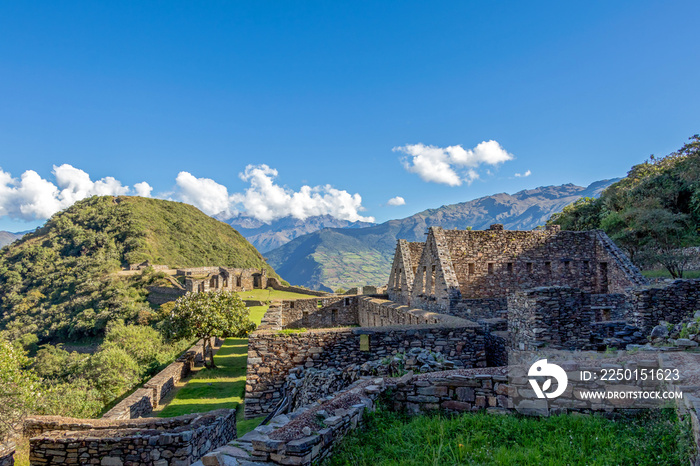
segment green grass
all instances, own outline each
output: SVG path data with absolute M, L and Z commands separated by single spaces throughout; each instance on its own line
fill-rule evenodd
M 238 292 L 239 296 L 244 300 L 252 300 L 265 301 L 289 299 L 306 299 L 313 298 L 316 296 L 285 291 L 276 290 L 269 288 L 267 289 L 256 289 L 248 291 Z
M 658 270 L 645 270 L 641 273 L 647 278 L 672 278 L 668 270 L 664 269 Z M 690 278 L 700 278 L 700 271 L 693 270 L 683 272 L 683 279 Z
M 449 418 L 437 415 L 408 418 L 400 414 L 384 411 L 369 414 L 365 428 L 347 436 L 325 465 L 447 465 L 468 464 L 491 465 L 614 465 L 618 464 L 641 465 L 687 465 L 693 448 L 689 425 L 679 422 L 674 410 L 655 410 L 644 416 L 614 421 L 598 416 L 565 415 L 542 418 L 472 413 Z
M 251 321 L 255 322 L 259 326 L 262 318 L 267 310 L 268 310 L 269 306 L 265 305 L 263 306 L 253 306 L 249 307 L 250 313 L 249 317 Z
M 244 300 L 267 301 L 289 299 L 303 299 L 314 298 L 315 296 L 291 292 L 268 289 L 255 289 L 250 291 L 238 292 L 238 295 Z M 270 306 L 267 305 L 260 306 L 250 306 L 250 319 L 254 322 L 259 325 L 263 316 Z
M 228 338 L 215 356 L 216 369 L 202 369 L 179 390 L 171 402 L 163 410 L 158 413 L 159 417 L 170 417 L 225 408 L 234 409 L 243 401 L 245 386 L 247 355 L 247 339 L 241 338 Z
M 247 433 L 251 431 L 256 427 L 263 421 L 266 416 L 263 416 L 247 420 L 243 418 L 243 411 L 241 408 L 237 414 L 237 434 L 239 438 Z

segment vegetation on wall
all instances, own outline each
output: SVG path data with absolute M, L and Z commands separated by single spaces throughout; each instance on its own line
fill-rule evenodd
M 560 213 L 552 216 L 549 223 L 561 225 L 562 229 L 571 230 L 602 229 L 621 247 L 626 251 L 634 262 L 642 268 L 653 268 L 660 265 L 667 269 L 673 277 L 681 277 L 692 256 L 684 248 L 700 244 L 698 229 L 700 222 L 700 135 L 695 135 L 680 150 L 662 158 L 652 157 L 647 161 L 632 168 L 626 177 L 607 188 L 598 199 L 588 198 L 582 199 L 568 206 Z
M 173 267 L 191 267 L 212 265 L 265 268 L 271 277 L 279 277 L 265 262 L 261 255 L 233 228 L 206 215 L 192 206 L 175 202 L 135 197 L 95 196 L 79 202 L 52 217 L 41 229 L 0 250 L 0 331 L 11 340 L 26 334 L 35 334 L 41 342 L 74 340 L 103 335 L 108 324 L 120 319 L 128 323 L 148 324 L 155 316 L 147 301 L 145 287 L 161 277 L 151 270 L 134 276 L 119 276 L 114 273 L 123 266 L 148 260 Z

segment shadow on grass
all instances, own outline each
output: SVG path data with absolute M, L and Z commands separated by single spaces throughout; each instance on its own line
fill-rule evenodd
M 158 413 L 158 417 L 169 417 L 224 408 L 234 409 L 243 401 L 245 386 L 245 380 L 247 356 L 247 338 L 228 338 L 214 357 L 216 368 L 201 370 L 180 389 L 170 403 L 163 410 Z

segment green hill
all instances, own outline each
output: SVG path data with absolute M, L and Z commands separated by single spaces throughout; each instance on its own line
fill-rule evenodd
M 157 279 L 157 274 L 145 273 L 130 277 L 120 277 L 113 273 L 124 266 L 148 260 L 173 267 L 188 267 L 212 265 L 265 268 L 270 276 L 279 277 L 254 247 L 229 225 L 211 218 L 192 206 L 175 202 L 137 197 L 95 196 L 79 202 L 50 218 L 43 227 L 0 250 L 0 330 L 13 339 L 25 334 L 35 334 L 42 340 L 72 340 L 101 335 L 109 322 L 119 319 L 136 323 L 146 323 L 153 319 L 153 311 L 146 301 L 145 286 Z

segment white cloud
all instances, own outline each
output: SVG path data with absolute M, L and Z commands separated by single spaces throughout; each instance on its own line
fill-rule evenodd
M 531 175 L 531 170 L 528 170 L 524 173 L 515 173 L 514 177 L 527 177 Z
M 392 198 L 387 201 L 387 205 L 392 206 L 398 206 L 405 205 L 405 203 L 406 203 L 404 198 L 399 196 L 395 196 L 397 197 Z
M 287 216 L 303 219 L 308 217 L 327 214 L 337 218 L 352 221 L 362 221 L 373 222 L 375 218 L 361 216 L 359 212 L 365 210 L 362 206 L 362 197 L 358 194 L 351 194 L 344 190 L 337 189 L 328 184 L 314 187 L 304 185 L 297 192 L 275 184 L 274 179 L 278 175 L 278 171 L 262 163 L 262 165 L 248 165 L 243 173 L 238 176 L 244 181 L 250 183 L 250 187 L 243 193 L 236 193 L 231 196 L 233 203 L 237 206 L 236 210 L 244 211 L 248 215 L 265 222 L 269 222 Z
M 498 142 L 491 140 L 482 142 L 472 149 L 465 149 L 460 145 L 443 148 L 435 146 L 427 146 L 423 144 L 410 144 L 392 149 L 407 154 L 402 160 L 405 169 L 410 172 L 418 174 L 424 181 L 446 184 L 452 186 L 459 186 L 465 182 L 469 184 L 480 177 L 476 169 L 483 165 L 494 166 L 513 159 L 513 155 L 504 150 Z
M 236 214 L 232 209 L 232 199 L 229 195 L 226 187 L 208 178 L 197 178 L 187 172 L 183 171 L 178 174 L 176 181 L 178 189 L 176 197 L 183 202 L 191 204 L 197 207 L 204 212 L 210 215 L 220 215 L 224 217 L 230 217 Z
M 17 179 L 0 169 L 0 215 L 27 221 L 46 219 L 58 211 L 68 207 L 77 201 L 93 195 L 124 195 L 130 192 L 129 187 L 112 177 L 106 177 L 93 182 L 88 174 L 84 171 L 67 164 L 54 166 L 52 172 L 55 179 L 55 183 L 42 178 L 38 173 L 32 170 L 27 170 Z
M 137 196 L 146 197 L 151 197 L 151 193 L 153 189 L 147 182 L 142 182 L 138 183 L 136 183 L 133 187 L 135 192 Z
M 183 170 L 176 176 L 176 190 L 172 193 L 159 195 L 173 198 L 193 205 L 210 215 L 222 218 L 230 218 L 242 212 L 261 221 L 268 222 L 287 216 L 303 219 L 308 217 L 327 214 L 340 219 L 374 222 L 374 218 L 360 215 L 363 209 L 361 196 L 326 185 L 313 187 L 303 186 L 297 191 L 277 185 L 274 180 L 278 172 L 266 165 L 248 165 L 239 178 L 251 185 L 243 192 L 230 194 L 227 187 L 209 178 L 198 178 Z M 44 219 L 82 199 L 94 195 L 135 195 L 150 197 L 153 189 L 147 182 L 136 183 L 132 190 L 113 177 L 106 177 L 93 182 L 88 173 L 67 164 L 53 167 L 54 182 L 44 179 L 34 170 L 26 170 L 18 180 L 0 169 L 0 215 L 28 221 Z

